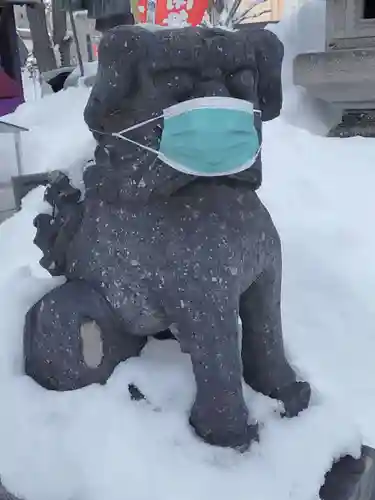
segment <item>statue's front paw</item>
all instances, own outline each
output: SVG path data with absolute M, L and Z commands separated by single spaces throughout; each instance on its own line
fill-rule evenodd
M 68 248 L 79 228 L 83 217 L 83 207 L 82 203 L 68 203 L 64 206 L 60 205 L 60 209 L 55 215 L 41 214 L 37 215 L 34 221 L 34 226 L 37 230 L 34 240 L 34 244 L 40 248 L 43 253 L 43 257 L 40 261 L 40 265 L 48 271 L 53 276 L 64 275 L 66 268 L 66 263 L 65 261 Z
M 63 172 L 57 171 L 50 173 L 51 181 L 45 192 L 44 199 L 47 202 L 53 207 L 55 207 L 60 210 L 69 204 L 72 205 L 76 205 L 79 201 L 81 197 L 81 190 L 74 188 L 69 179 Z
M 282 415 L 288 418 L 292 418 L 298 415 L 299 413 L 308 408 L 311 397 L 311 388 L 308 382 L 300 381 L 296 381 L 284 387 L 275 389 L 269 396 L 282 402 L 284 406 L 284 411 Z
M 60 228 L 53 217 L 43 213 L 36 216 L 34 220 L 34 226 L 37 231 L 33 243 L 43 252 L 43 256 L 39 264 L 48 271 L 53 276 L 61 275 L 63 271 L 56 263 L 56 258 L 54 254 L 54 247 Z
M 242 452 L 247 451 L 253 441 L 258 441 L 258 424 L 249 425 L 247 421 L 248 420 L 247 413 L 239 415 L 233 414 L 232 417 L 224 416 L 219 412 L 202 413 L 193 408 L 190 417 L 189 422 L 197 435 L 208 444 L 216 446 L 232 448 Z

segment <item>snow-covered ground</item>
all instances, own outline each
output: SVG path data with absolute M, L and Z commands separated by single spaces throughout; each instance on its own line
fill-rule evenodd
M 30 500 L 202 500 L 209 498 L 245 500 L 316 500 L 325 473 L 334 458 L 346 453 L 357 454 L 361 442 L 375 447 L 375 304 L 373 297 L 375 278 L 375 237 L 372 230 L 372 221 L 375 210 L 375 139 L 327 139 L 291 124 L 289 107 L 281 117 L 264 126 L 264 182 L 260 194 L 273 216 L 281 235 L 284 253 L 283 310 L 284 332 L 290 359 L 313 385 L 314 399 L 311 408 L 292 421 L 280 420 L 271 401 L 246 389 L 249 405 L 263 426 L 260 442 L 244 455 L 204 445 L 192 434 L 186 418 L 194 393 L 194 384 L 189 360 L 174 342 L 154 342 L 147 347 L 141 358 L 122 363 L 104 387 L 91 387 L 72 393 L 51 393 L 40 388 L 22 373 L 22 329 L 25 312 L 38 298 L 61 281 L 47 277 L 38 264 L 40 253 L 32 243 L 34 232 L 31 219 L 44 207 L 41 188 L 25 198 L 23 210 L 0 226 L 0 476 L 11 491 Z M 71 165 L 92 154 L 92 140 L 83 123 L 82 114 L 88 91 L 78 87 L 44 99 L 21 107 L 13 117 L 34 123 L 32 136 L 24 141 L 30 170 L 34 171 Z M 131 402 L 127 392 L 128 382 L 136 382 L 151 404 Z M 321 124 L 319 114 L 309 121 Z M 304 111 L 298 94 L 294 99 Z M 306 114 L 315 113 L 310 104 Z

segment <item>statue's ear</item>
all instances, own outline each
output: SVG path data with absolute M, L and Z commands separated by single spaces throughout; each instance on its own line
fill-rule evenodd
M 284 53 L 284 48 L 282 43 L 275 34 L 265 29 L 249 29 L 248 35 L 253 44 L 258 72 L 258 93 L 259 105 L 262 112 L 262 121 L 266 121 L 271 120 L 279 116 L 282 105 L 282 91 L 281 72 Z
M 139 60 L 142 60 L 140 54 L 142 46 L 142 37 L 145 31 L 134 26 L 120 26 L 106 32 L 103 36 L 99 46 L 98 57 L 98 70 L 90 96 L 84 114 L 86 123 L 92 128 L 96 128 L 101 117 L 119 108 L 124 99 L 128 98 L 136 84 L 137 74 L 136 68 Z

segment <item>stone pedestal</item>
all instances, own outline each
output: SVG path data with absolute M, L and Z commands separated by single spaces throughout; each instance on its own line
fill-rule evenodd
M 344 113 L 341 122 L 335 127 L 330 130 L 329 137 L 339 137 L 344 138 L 356 136 L 369 137 L 375 137 L 375 110 L 352 110 Z
M 320 491 L 320 496 L 322 500 L 375 500 L 375 450 L 363 445 L 361 457 L 357 460 L 348 456 L 335 463 L 329 472 L 327 473 L 325 482 Z
M 342 112 L 344 117 L 358 111 L 371 114 L 375 108 L 375 18 L 367 17 L 374 14 L 367 7 L 367 0 L 327 0 L 326 17 L 326 48 L 325 52 L 299 54 L 294 60 L 294 83 L 303 87 L 313 96 L 335 106 Z M 361 126 L 354 129 L 347 128 L 345 134 L 338 134 L 342 136 L 360 135 L 375 136 L 371 120 L 363 120 Z M 351 120 L 344 119 L 340 126 L 341 133 Z M 331 131 L 330 135 L 337 135 L 337 131 Z
M 346 49 L 317 53 L 299 54 L 294 61 L 294 83 L 304 87 L 313 96 L 335 105 L 344 110 L 375 109 L 375 47 L 368 49 Z

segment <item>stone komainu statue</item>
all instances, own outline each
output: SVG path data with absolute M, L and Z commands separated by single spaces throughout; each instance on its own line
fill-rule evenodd
M 46 191 L 46 198 L 55 208 L 55 215 L 40 214 L 35 221 L 37 232 L 35 241 L 45 254 L 40 263 L 53 274 L 66 276 L 67 282 L 44 296 L 27 314 L 24 334 L 25 372 L 47 389 L 60 391 L 76 389 L 92 383 L 105 383 L 118 363 L 139 354 L 149 337 L 164 332 L 162 336 L 174 336 L 191 359 L 197 390 L 190 417 L 192 428 L 208 443 L 245 449 L 257 436 L 257 426 L 252 422 L 243 396 L 242 377 L 253 389 L 284 402 L 284 416 L 293 417 L 309 405 L 310 387 L 307 382 L 299 381 L 284 352 L 280 305 L 282 267 L 280 238 L 270 216 L 255 192 L 261 182 L 261 156 L 258 149 L 249 168 L 226 175 L 201 176 L 194 172 L 194 164 L 218 169 L 221 163 L 234 161 L 242 146 L 233 149 L 234 144 L 262 143 L 261 123 L 279 116 L 282 99 L 281 84 L 282 44 L 272 32 L 252 28 L 236 31 L 202 28 L 159 29 L 151 31 L 139 26 L 121 26 L 107 32 L 100 45 L 98 74 L 85 111 L 85 120 L 97 140 L 96 159 L 84 172 L 85 196 L 70 185 L 68 179 L 60 173 Z M 167 119 L 174 106 L 194 109 L 190 116 L 198 116 L 195 102 L 212 103 L 216 100 L 230 106 L 256 109 L 251 115 L 255 133 L 247 135 L 231 126 L 231 119 L 239 128 L 238 113 L 228 113 L 228 120 L 216 120 L 205 130 L 200 120 L 194 122 L 194 127 L 184 127 L 183 141 Z M 87 339 L 94 332 L 101 340 L 101 353 L 96 361 L 88 361 L 83 348 Z M 175 154 L 190 164 L 190 174 L 177 170 L 158 151 L 171 150 L 177 145 Z M 213 129 L 220 135 L 214 146 L 207 141 L 213 138 Z M 238 330 L 238 317 L 242 320 L 242 336 Z M 197 141 L 196 126 L 203 138 Z M 125 130 L 123 140 L 117 133 Z

